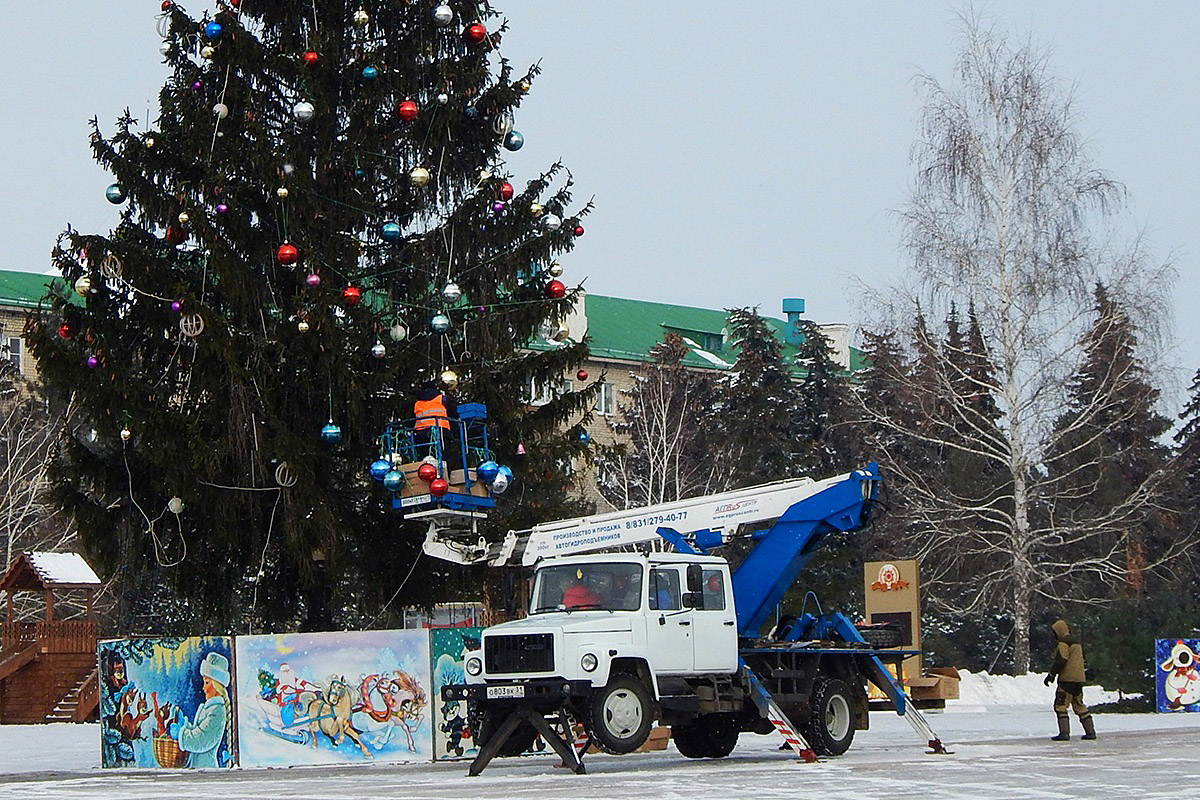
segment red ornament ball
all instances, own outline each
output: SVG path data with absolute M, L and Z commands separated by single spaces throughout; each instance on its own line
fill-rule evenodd
M 317 64 L 319 60 L 319 55 L 316 51 L 310 50 L 303 53 L 303 60 L 306 65 L 313 66 Z
M 361 291 L 356 287 L 352 285 L 346 287 L 342 293 L 343 298 L 348 306 L 355 306 L 361 301 Z
M 63 323 L 58 327 L 57 332 L 59 337 L 64 339 L 68 339 L 71 335 L 71 331 L 70 327 L 67 323 Z
M 171 0 L 164 0 L 161 4 L 161 10 L 164 12 L 169 11 L 172 5 Z
M 589 376 L 587 371 L 581 368 L 576 375 L 577 379 L 582 382 L 587 380 Z
M 505 201 L 511 200 L 514 194 L 514 188 L 510 183 L 504 182 L 500 187 L 499 194 L 501 199 Z
M 436 466 L 430 463 L 424 463 L 418 468 L 417 473 L 418 478 L 424 482 L 429 483 L 438 478 L 438 471 Z
M 405 100 L 398 105 L 397 112 L 401 119 L 405 121 L 411 121 L 415 120 L 418 114 L 418 105 L 413 101 L 409 100 Z
M 166 230 L 165 237 L 168 244 L 175 246 L 182 244 L 186 240 L 187 235 L 184 229 L 178 226 L 169 226 Z
M 473 23 L 464 30 L 463 35 L 466 40 L 473 44 L 481 44 L 487 37 L 487 32 L 485 27 L 480 23 Z
M 584 234 L 585 230 L 582 225 L 576 225 L 573 229 L 574 236 L 579 237 Z
M 564 284 L 558 280 L 552 280 L 545 285 L 545 294 L 552 299 L 559 299 L 565 296 L 566 288 Z
M 236 9 L 240 7 L 240 0 L 229 0 L 229 5 L 230 3 L 231 7 Z
M 449 484 L 444 478 L 437 478 L 430 482 L 429 487 L 430 494 L 436 497 L 442 497 L 449 491 Z
M 279 263 L 283 265 L 292 265 L 298 262 L 299 256 L 298 249 L 292 244 L 285 242 L 279 246 L 276 254 L 276 258 Z

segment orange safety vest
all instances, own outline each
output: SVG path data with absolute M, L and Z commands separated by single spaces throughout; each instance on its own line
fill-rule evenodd
M 450 427 L 448 419 L 448 413 L 440 393 L 434 399 L 426 401 L 418 400 L 414 402 L 414 413 L 417 420 L 414 427 L 417 431 L 436 426 L 448 431 Z

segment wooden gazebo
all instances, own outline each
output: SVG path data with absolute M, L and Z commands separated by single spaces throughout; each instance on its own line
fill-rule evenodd
M 98 703 L 96 648 L 97 634 L 93 611 L 95 592 L 101 585 L 99 578 L 82 557 L 74 553 L 25 552 L 16 557 L 0 580 L 0 589 L 6 593 L 6 612 L 0 642 L 0 722 L 83 721 L 95 713 Z M 87 598 L 83 618 L 56 619 L 55 592 L 83 592 Z M 43 619 L 37 621 L 17 621 L 15 610 L 15 595 L 19 592 L 34 592 L 41 596 L 45 606 Z

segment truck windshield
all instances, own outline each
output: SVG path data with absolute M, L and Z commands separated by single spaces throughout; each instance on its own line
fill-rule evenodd
M 578 609 L 594 609 L 614 611 L 636 611 L 641 607 L 643 566 L 631 563 L 595 563 L 546 566 L 536 572 L 531 601 L 531 613 Z

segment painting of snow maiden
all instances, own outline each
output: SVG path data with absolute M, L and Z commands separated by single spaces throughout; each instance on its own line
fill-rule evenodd
M 1156 667 L 1157 708 L 1158 712 L 1189 711 L 1200 711 L 1200 643 L 1200 639 L 1157 639 L 1156 644 Z
M 430 629 L 430 645 L 433 665 L 431 703 L 433 711 L 434 743 L 434 758 L 439 760 L 473 757 L 477 752 L 467 720 L 467 710 L 465 701 L 441 701 L 441 689 L 444 685 L 464 683 L 466 678 L 463 665 L 463 652 L 479 648 L 482 627 L 454 627 Z
M 243 767 L 366 762 L 377 759 L 389 761 L 427 761 L 433 758 L 428 706 L 430 695 L 428 633 L 424 630 L 405 630 L 241 636 L 236 638 L 239 762 Z
M 232 767 L 235 762 L 232 734 L 234 710 L 231 706 L 231 639 L 227 637 L 157 638 L 114 639 L 99 643 L 101 714 L 101 762 L 104 767 Z

